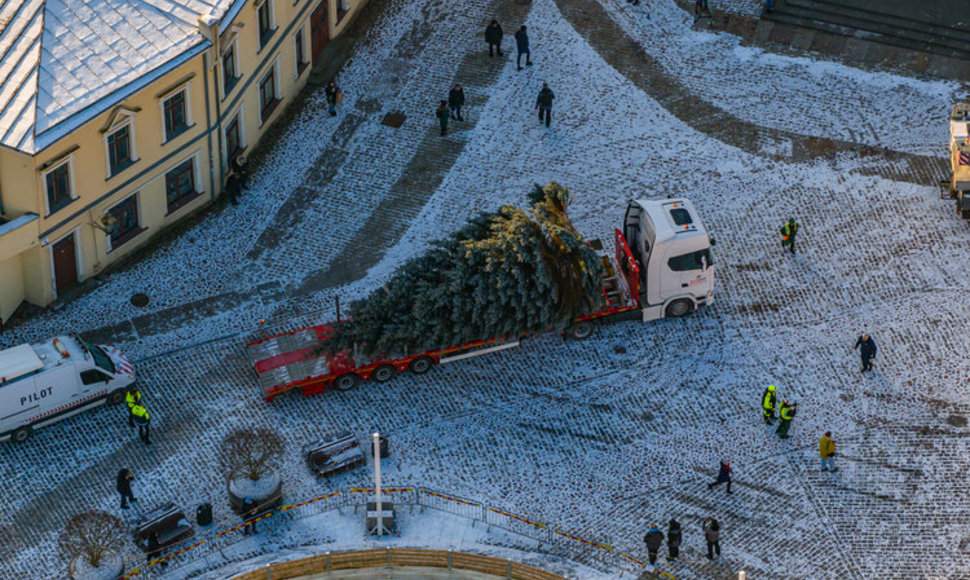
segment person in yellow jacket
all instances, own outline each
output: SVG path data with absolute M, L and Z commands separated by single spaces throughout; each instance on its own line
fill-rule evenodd
M 135 404 L 131 409 L 131 416 L 135 424 L 137 424 L 139 429 L 139 436 L 146 445 L 150 445 L 151 443 L 149 436 L 150 420 L 150 415 L 146 408 L 140 404 Z
M 838 471 L 838 467 L 834 466 L 834 457 L 836 453 L 836 445 L 832 438 L 832 433 L 828 431 L 819 439 L 819 450 L 821 461 L 821 471 L 828 471 L 830 467 L 833 472 Z
M 141 404 L 142 395 L 135 385 L 131 385 L 127 389 L 125 397 L 126 403 L 129 410 L 129 426 L 134 428 L 134 418 L 131 412 L 132 408 L 137 404 Z
M 776 387 L 773 385 L 769 385 L 764 392 L 762 398 L 763 417 L 766 424 L 771 425 L 774 423 L 775 417 L 774 413 L 777 407 L 775 390 L 776 392 Z

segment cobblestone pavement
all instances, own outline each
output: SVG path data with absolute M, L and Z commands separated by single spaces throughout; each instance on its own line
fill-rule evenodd
M 386 484 L 419 484 L 487 502 L 640 555 L 644 526 L 676 517 L 686 525 L 683 562 L 663 567 L 678 578 L 715 579 L 744 568 L 753 578 L 931 578 L 970 575 L 970 535 L 962 518 L 970 505 L 963 481 L 969 462 L 966 386 L 970 368 L 958 355 L 968 349 L 967 226 L 937 194 L 940 159 L 750 123 L 674 78 L 615 21 L 615 6 L 580 0 L 472 1 L 456 12 L 437 0 L 427 0 L 416 18 L 403 3 L 388 2 L 341 80 L 353 105 L 329 126 L 307 110 L 318 146 L 296 175 L 278 177 L 286 194 L 265 202 L 262 224 L 234 250 L 239 255 L 213 297 L 185 307 L 171 302 L 145 320 L 123 315 L 102 333 L 138 355 L 139 381 L 152 406 L 155 445 L 143 448 L 114 409 L 101 409 L 39 431 L 27 445 L 1 448 L 0 475 L 12 491 L 0 497 L 0 577 L 62 577 L 62 561 L 52 542 L 63 522 L 85 505 L 118 512 L 112 481 L 119 466 L 133 467 L 142 505 L 168 499 L 187 509 L 212 500 L 218 528 L 233 524 L 215 458 L 223 434 L 240 425 L 271 424 L 287 439 L 286 497 L 298 500 L 368 481 L 365 469 L 318 482 L 307 475 L 298 451 L 303 442 L 344 427 L 363 437 L 379 428 L 395 448 L 384 475 Z M 333 295 L 352 296 L 373 288 L 400 261 L 482 209 L 520 199 L 532 182 L 556 178 L 578 193 L 572 217 L 583 231 L 608 236 L 628 198 L 641 192 L 685 193 L 693 197 L 718 241 L 718 296 L 711 310 L 689 319 L 608 326 L 583 344 L 543 335 L 515 349 L 352 391 L 304 398 L 291 394 L 263 404 L 242 348 L 248 334 L 325 319 Z M 535 66 L 521 73 L 482 54 L 480 31 L 495 12 L 509 31 L 524 18 L 533 32 Z M 757 398 L 769 381 L 801 404 L 791 440 L 780 442 L 760 423 Z M 434 135 L 433 103 L 457 79 L 470 95 L 470 121 L 444 140 Z M 723 564 L 704 559 L 698 519 L 711 513 L 725 522 Z M 876 374 L 860 377 L 851 343 L 863 328 L 871 330 L 881 349 Z M 543 79 L 551 82 L 558 99 L 552 131 L 536 126 L 530 102 Z M 799 256 L 782 255 L 774 232 L 790 213 L 804 224 Z M 816 439 L 831 428 L 840 450 L 838 474 L 818 472 Z M 735 469 L 735 494 L 706 491 L 721 456 L 729 456 Z M 296 145 L 284 139 L 255 182 L 270 181 Z M 408 119 L 399 130 L 379 124 L 387 111 L 402 111 Z M 392 57 L 378 62 L 367 44 L 393 41 Z M 255 331 L 255 313 L 276 312 L 268 327 Z M 64 314 L 82 330 L 94 327 L 80 312 Z M 591 551 L 576 550 L 575 559 L 602 567 Z M 22 330 L 40 334 L 57 321 L 51 319 Z M 180 343 L 186 348 L 149 358 Z

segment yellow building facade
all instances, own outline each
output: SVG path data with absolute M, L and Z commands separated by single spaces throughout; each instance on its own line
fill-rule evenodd
M 134 8 L 121 14 L 102 14 L 99 10 L 118 11 L 101 0 L 73 0 L 69 3 L 40 0 L 12 0 L 0 5 L 0 148 L 0 323 L 5 322 L 23 301 L 42 306 L 147 243 L 161 231 L 217 199 L 222 189 L 230 160 L 251 150 L 288 104 L 304 88 L 311 66 L 329 39 L 338 36 L 367 0 L 146 0 L 145 5 L 159 4 L 159 12 L 141 13 Z

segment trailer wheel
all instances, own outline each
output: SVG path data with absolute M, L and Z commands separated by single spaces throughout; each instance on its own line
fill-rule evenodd
M 392 365 L 382 365 L 375 370 L 371 376 L 372 379 L 381 383 L 389 381 L 397 374 L 397 369 Z
M 24 426 L 17 429 L 12 433 L 11 438 L 12 441 L 19 444 L 25 442 L 31 436 L 32 432 L 32 428 L 29 426 Z
M 692 304 L 688 299 L 680 299 L 672 302 L 666 307 L 666 316 L 673 318 L 682 317 L 691 313 L 693 309 Z
M 590 337 L 594 333 L 596 325 L 592 320 L 585 320 L 574 323 L 569 329 L 569 336 L 576 340 L 583 340 Z
M 333 382 L 334 388 L 341 391 L 349 391 L 358 385 L 360 381 L 360 377 L 353 373 L 347 373 L 337 377 Z
M 411 373 L 420 375 L 429 371 L 434 364 L 434 360 L 430 357 L 426 356 L 422 356 L 412 360 L 408 367 Z
M 125 389 L 117 389 L 111 392 L 108 397 L 108 404 L 114 406 L 120 405 L 125 399 L 126 393 Z

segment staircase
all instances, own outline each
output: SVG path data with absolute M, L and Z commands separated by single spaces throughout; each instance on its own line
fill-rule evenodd
M 776 0 L 774 12 L 762 15 L 765 20 L 878 42 L 906 49 L 970 61 L 970 2 L 963 0 Z

